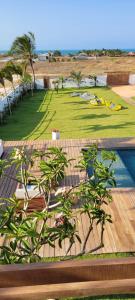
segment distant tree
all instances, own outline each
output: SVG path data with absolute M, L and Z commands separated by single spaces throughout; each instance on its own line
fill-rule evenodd
M 65 81 L 64 76 L 60 76 L 59 79 L 60 84 L 61 82 L 62 90 L 64 86 L 63 87 L 64 83 L 64 79 Z
M 54 86 L 54 88 L 58 95 L 59 89 L 59 80 L 55 80 L 52 82 Z
M 60 50 L 55 50 L 53 54 L 55 57 L 60 56 L 62 56 L 62 54 Z
M 51 62 L 52 60 L 52 55 L 50 51 L 48 53 L 48 61 Z
M 29 62 L 30 65 L 32 70 L 33 76 L 34 86 L 35 88 L 35 76 L 33 60 L 35 57 L 35 52 L 34 54 L 35 48 L 35 37 L 33 33 L 32 32 L 28 32 L 28 34 L 25 34 L 22 36 L 17 37 L 14 41 L 11 48 L 11 53 L 14 54 L 15 54 L 23 59 L 24 61 Z
M 80 84 L 82 80 L 83 75 L 82 75 L 81 71 L 75 72 L 76 71 L 72 71 L 70 75 L 71 75 L 71 79 L 72 77 L 76 82 L 79 88 L 80 88 Z
M 81 53 L 81 52 L 85 53 L 90 56 L 113 56 L 111 57 L 115 56 L 113 57 L 117 56 L 121 56 L 125 54 L 125 51 L 124 51 L 120 49 L 108 49 L 102 48 L 104 49 L 98 49 L 82 50 L 77 53 Z
M 97 79 L 97 75 L 96 74 L 92 74 L 88 76 L 90 77 L 89 78 L 94 80 L 95 85 L 96 87 Z

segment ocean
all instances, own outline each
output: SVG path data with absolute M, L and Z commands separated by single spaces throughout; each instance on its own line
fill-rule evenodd
M 65 56 L 69 54 L 75 55 L 76 54 L 80 51 L 84 51 L 81 49 L 59 49 L 61 52 L 63 56 Z M 53 53 L 54 49 L 52 50 L 48 50 L 44 49 L 46 50 L 36 50 L 36 54 L 43 54 L 48 52 L 51 51 L 52 51 Z M 131 48 L 127 49 L 120 49 L 125 51 L 128 52 L 135 52 L 135 48 Z M 0 50 L 0 54 L 4 54 L 8 52 L 8 50 Z
M 80 51 L 79 49 L 71 49 L 67 50 L 69 49 L 63 49 L 65 50 L 60 50 L 63 56 L 64 55 L 65 56 L 69 54 L 69 53 L 74 55 Z M 50 51 L 51 52 L 52 51 L 53 53 L 54 49 L 53 50 L 49 50 L 45 49 L 46 50 L 37 50 L 35 51 L 37 55 L 38 54 L 42 54 L 46 53 Z M 0 54 L 4 54 L 8 52 L 8 50 L 0 50 Z

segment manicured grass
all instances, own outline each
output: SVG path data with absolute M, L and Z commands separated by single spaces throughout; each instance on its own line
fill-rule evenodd
M 0 138 L 7 140 L 16 140 L 27 139 L 31 140 L 42 139 L 51 139 L 51 131 L 55 128 L 60 130 L 61 138 L 75 138 L 122 137 L 128 137 L 135 136 L 135 107 L 128 104 L 108 88 L 90 88 L 88 89 L 79 89 L 83 92 L 87 91 L 114 103 L 119 103 L 123 105 L 125 109 L 115 112 L 106 107 L 102 106 L 98 107 L 90 105 L 90 102 L 77 97 L 71 97 L 70 93 L 76 89 L 74 89 L 59 91 L 58 95 L 55 91 L 50 91 L 46 93 L 43 91 L 35 92 L 34 97 L 26 96 L 24 100 L 20 102 L 16 109 L 13 111 L 13 115 L 7 119 L 7 124 L 0 126 Z
M 94 259 L 112 259 L 119 258 L 134 257 L 135 255 L 135 253 L 131 252 L 121 252 L 117 253 L 113 253 L 97 254 L 88 254 L 74 258 L 74 260 L 78 260 L 91 259 L 89 260 Z M 61 258 L 59 257 L 52 257 L 46 258 L 46 257 L 41 261 L 46 262 L 56 262 L 61 260 Z M 71 257 L 70 257 L 71 259 L 73 258 Z
M 109 296 L 100 296 L 90 297 L 74 298 L 67 298 L 62 300 L 105 300 L 103 299 L 108 300 L 112 299 L 123 300 L 121 299 L 126 300 L 133 300 L 135 299 L 135 295 L 109 295 L 111 296 L 107 295 Z

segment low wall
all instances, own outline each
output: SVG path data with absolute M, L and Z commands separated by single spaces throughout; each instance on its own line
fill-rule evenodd
M 129 84 L 131 85 L 135 85 L 135 74 L 130 74 L 129 77 Z
M 82 80 L 80 84 L 80 87 L 94 87 L 95 85 L 95 83 L 94 79 L 91 79 L 87 77 L 83 79 Z M 96 82 L 96 86 L 107 86 L 107 76 L 106 74 L 104 75 L 98 75 L 97 78 Z M 67 80 L 66 78 L 63 84 L 63 87 L 66 88 L 78 88 L 78 86 L 75 80 L 71 79 L 68 78 Z M 52 79 L 50 79 L 50 88 L 53 89 L 54 89 L 54 85 L 53 81 L 60 79 L 57 77 Z M 62 88 L 62 84 L 60 83 L 59 82 L 59 86 L 60 90 Z
M 35 84 L 36 82 L 36 87 L 39 91 L 40 90 L 44 89 L 44 79 L 36 79 Z

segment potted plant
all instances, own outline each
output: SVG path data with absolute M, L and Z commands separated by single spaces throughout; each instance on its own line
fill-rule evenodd
M 58 129 L 53 129 L 52 132 L 52 140 L 59 140 L 60 138 L 60 133 Z

